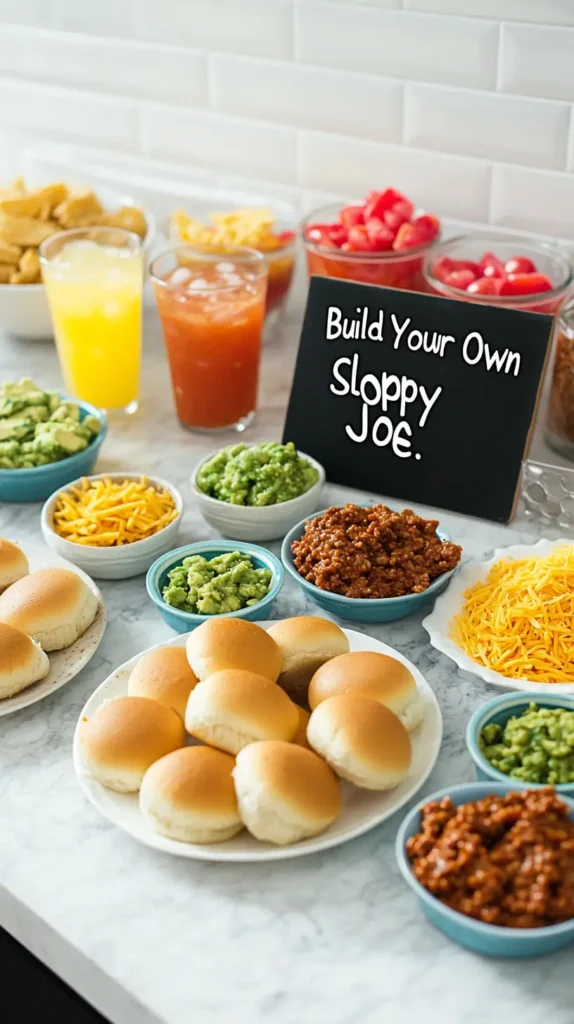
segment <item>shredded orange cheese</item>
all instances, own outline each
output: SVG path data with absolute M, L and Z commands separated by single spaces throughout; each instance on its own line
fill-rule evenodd
M 144 476 L 138 480 L 113 481 L 108 476 L 99 480 L 91 482 L 84 477 L 79 486 L 63 492 L 58 496 L 53 515 L 53 528 L 64 539 L 81 545 L 102 547 L 121 546 L 145 539 L 157 533 L 175 519 L 178 514 L 172 495 L 167 490 L 156 490 Z
M 574 546 L 555 547 L 548 555 L 513 561 L 502 559 L 491 568 L 486 579 L 466 590 L 464 608 L 450 623 L 450 636 L 473 660 L 496 671 L 509 678 L 551 683 L 574 682 Z
M 172 215 L 171 222 L 180 240 L 197 245 L 246 245 L 266 253 L 281 248 L 286 243 L 272 231 L 276 218 L 271 210 L 264 208 L 241 208 L 231 212 L 210 214 L 211 224 L 205 224 L 179 210 Z

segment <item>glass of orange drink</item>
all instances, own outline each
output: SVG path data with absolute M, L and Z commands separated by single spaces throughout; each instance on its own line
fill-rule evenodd
M 189 429 L 207 432 L 232 429 L 242 432 L 254 417 L 256 407 L 268 271 L 264 256 L 252 248 L 231 245 L 196 247 L 181 245 L 164 253 L 153 262 L 150 271 L 164 334 L 177 414 L 182 425 Z
M 110 412 L 135 412 L 138 402 L 142 327 L 143 255 L 140 237 L 130 232 L 112 227 L 88 227 L 65 231 L 49 237 L 40 247 L 40 257 L 62 373 L 69 393 Z

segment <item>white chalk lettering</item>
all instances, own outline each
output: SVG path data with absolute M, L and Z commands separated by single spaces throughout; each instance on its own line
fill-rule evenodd
M 410 439 L 412 436 L 412 430 L 407 421 L 401 421 L 397 426 L 394 432 L 392 440 L 392 449 L 394 454 L 401 458 L 408 458 L 413 454 L 410 450 L 411 444 Z M 401 437 L 401 432 L 407 435 L 406 437 Z M 409 450 L 400 450 L 404 448 Z
M 334 364 L 332 370 L 333 377 L 341 384 L 343 385 L 343 389 L 337 389 L 331 382 L 330 387 L 331 392 L 336 395 L 343 396 L 349 393 L 350 389 L 349 383 L 341 374 L 339 368 L 345 365 L 351 366 L 351 359 L 348 357 L 340 357 Z
M 365 441 L 368 433 L 368 406 L 363 403 L 361 417 L 361 433 L 357 434 L 349 424 L 345 425 L 345 431 L 351 440 L 357 443 L 361 443 Z
M 433 395 L 429 397 L 424 386 L 423 385 L 419 385 L 420 396 L 425 406 L 425 409 L 419 421 L 419 427 L 424 427 L 433 406 L 438 399 L 442 391 L 442 387 L 437 387 Z
M 477 332 L 471 332 L 464 340 L 462 351 L 463 359 L 470 365 L 475 365 L 479 362 L 483 355 L 484 349 L 484 343 L 481 334 Z M 476 342 L 476 354 L 474 358 L 471 358 L 470 352 L 471 350 L 470 343 L 474 341 Z
M 341 311 L 338 307 L 328 306 L 327 317 L 326 340 L 334 340 L 341 336 L 341 325 L 342 315 Z

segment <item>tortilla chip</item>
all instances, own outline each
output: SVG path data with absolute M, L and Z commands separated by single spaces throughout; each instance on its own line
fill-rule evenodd
M 24 247 L 37 246 L 45 239 L 59 230 L 59 226 L 53 221 L 41 222 L 33 218 L 16 216 L 10 214 L 0 208 L 0 238 L 3 242 Z
M 22 253 L 22 247 L 5 242 L 0 237 L 0 263 L 4 263 L 8 264 L 17 263 Z
M 13 274 L 17 272 L 17 264 L 10 264 L 0 263 L 0 283 L 9 283 Z

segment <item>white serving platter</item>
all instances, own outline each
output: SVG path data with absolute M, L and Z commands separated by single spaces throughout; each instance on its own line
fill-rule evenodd
M 449 625 L 455 615 L 463 609 L 465 591 L 480 580 L 485 579 L 491 567 L 502 558 L 515 560 L 544 555 L 560 545 L 572 546 L 573 540 L 563 538 L 555 540 L 543 539 L 532 545 L 518 545 L 497 549 L 489 561 L 471 561 L 462 565 L 457 575 L 453 578 L 447 591 L 437 598 L 433 610 L 422 622 L 429 635 L 432 646 L 446 655 L 461 669 L 478 677 L 500 688 L 539 693 L 545 692 L 574 694 L 574 679 L 569 683 L 543 683 L 525 678 L 515 679 L 507 677 L 473 660 L 463 650 L 449 635 Z
M 100 591 L 92 579 L 82 570 L 67 560 L 53 553 L 48 547 L 23 543 L 21 547 L 28 559 L 31 572 L 41 569 L 52 568 L 64 568 L 73 571 L 83 579 L 98 599 L 98 610 L 95 620 L 81 637 L 69 647 L 60 651 L 49 652 L 50 670 L 46 677 L 12 697 L 0 701 L 0 717 L 16 712 L 41 700 L 50 695 L 71 681 L 86 665 L 94 655 L 104 634 L 106 623 L 106 614 L 104 602 Z
M 75 771 L 80 784 L 88 798 L 103 816 L 142 844 L 173 855 L 192 859 L 237 862 L 278 860 L 301 856 L 334 847 L 358 836 L 384 821 L 405 804 L 423 785 L 437 760 L 442 738 L 442 718 L 438 702 L 428 682 L 411 662 L 391 647 L 363 633 L 352 630 L 344 630 L 354 651 L 364 650 L 384 653 L 392 656 L 407 666 L 415 678 L 424 707 L 424 720 L 411 734 L 413 761 L 408 775 L 400 785 L 388 792 L 375 792 L 360 789 L 343 782 L 343 810 L 338 819 L 322 834 L 290 846 L 280 847 L 258 841 L 245 830 L 231 840 L 220 844 L 202 845 L 184 843 L 157 834 L 139 812 L 137 794 L 121 794 L 105 788 L 85 773 L 80 762 L 78 732 L 80 719 L 91 716 L 103 702 L 127 694 L 127 682 L 131 671 L 145 651 L 121 665 L 100 685 L 86 703 L 76 728 L 73 753 Z M 185 646 L 187 633 L 157 646 Z M 272 624 L 263 622 L 262 627 Z

